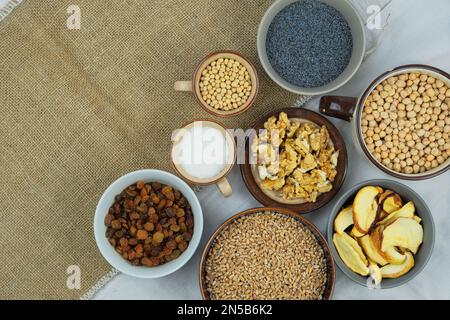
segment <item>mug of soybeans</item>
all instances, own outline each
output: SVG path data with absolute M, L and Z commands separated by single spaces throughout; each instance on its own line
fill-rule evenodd
M 401 179 L 412 180 L 419 180 L 431 178 L 443 173 L 450 168 L 450 76 L 447 72 L 431 66 L 414 64 L 400 66 L 377 77 L 362 94 L 359 98 L 334 96 L 325 96 L 320 99 L 320 112 L 329 116 L 343 119 L 352 122 L 354 142 L 358 149 L 377 167 L 390 175 Z
M 174 87 L 175 91 L 185 91 L 192 92 L 200 105 L 208 112 L 213 115 L 221 117 L 231 117 L 243 113 L 252 105 L 256 98 L 259 87 L 259 83 L 256 69 L 250 61 L 238 52 L 226 50 L 213 52 L 209 54 L 199 63 L 192 76 L 192 80 L 175 82 Z

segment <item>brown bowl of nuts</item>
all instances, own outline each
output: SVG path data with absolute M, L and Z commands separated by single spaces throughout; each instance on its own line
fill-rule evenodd
M 246 210 L 233 216 L 227 220 L 213 233 L 204 249 L 200 265 L 199 279 L 201 292 L 204 299 L 209 300 L 273 300 L 278 299 L 301 300 L 314 300 L 331 299 L 335 280 L 335 270 L 334 261 L 329 246 L 320 232 L 312 223 L 297 213 L 286 209 L 267 207 Z
M 203 218 L 200 204 L 193 190 L 181 179 L 167 172 L 148 169 L 129 173 L 119 178 L 109 186 L 102 196 L 97 206 L 94 219 L 94 233 L 98 248 L 104 257 L 113 267 L 126 274 L 142 278 L 154 278 L 161 277 L 176 271 L 184 265 L 193 255 L 200 241 L 203 227 Z
M 370 161 L 377 167 L 390 175 L 401 179 L 416 180 L 432 178 L 448 170 L 450 166 L 450 75 L 446 72 L 431 66 L 421 65 L 404 65 L 387 72 L 376 78 L 359 98 L 328 96 L 322 97 L 320 104 L 321 113 L 349 121 L 352 120 L 354 142 Z
M 230 117 L 244 112 L 252 105 L 256 98 L 258 92 L 259 84 L 257 73 L 255 68 L 252 63 L 238 52 L 226 50 L 222 51 L 213 52 L 206 56 L 198 65 L 193 74 L 191 81 L 176 81 L 173 88 L 177 91 L 191 91 L 194 95 L 201 106 L 208 112 L 214 115 L 222 117 Z
M 281 207 L 292 210 L 302 214 L 318 209 L 330 201 L 338 192 L 345 178 L 347 166 L 347 153 L 344 141 L 336 127 L 324 117 L 319 114 L 309 110 L 300 108 L 286 108 L 271 112 L 257 121 L 248 136 L 245 149 L 245 158 L 241 166 L 241 171 L 245 184 L 252 195 L 263 205 Z

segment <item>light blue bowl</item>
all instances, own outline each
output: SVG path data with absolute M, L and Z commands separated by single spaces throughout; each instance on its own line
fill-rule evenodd
M 424 231 L 424 240 L 416 255 L 414 255 L 415 265 L 407 274 L 395 279 L 383 279 L 380 288 L 386 289 L 400 286 L 410 281 L 422 271 L 428 262 L 432 254 L 435 240 L 435 227 L 431 212 L 423 199 L 414 191 L 405 185 L 395 181 L 389 180 L 380 179 L 376 180 L 369 180 L 356 185 L 342 195 L 335 205 L 329 218 L 327 228 L 327 239 L 336 263 L 343 272 L 347 276 L 354 281 L 359 284 L 367 287 L 367 281 L 368 277 L 364 277 L 357 274 L 347 267 L 341 259 L 336 249 L 332 240 L 334 232 L 334 221 L 336 216 L 343 207 L 352 203 L 356 194 L 362 187 L 370 185 L 375 186 L 379 186 L 385 189 L 389 189 L 399 194 L 404 202 L 413 201 L 416 209 L 416 213 L 422 220 L 422 224 Z

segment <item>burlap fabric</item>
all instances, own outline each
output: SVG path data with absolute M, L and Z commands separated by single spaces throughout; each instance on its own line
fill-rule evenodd
M 8 299 L 23 298 L 78 298 L 90 289 L 110 268 L 97 249 L 93 235 L 92 222 L 96 204 L 104 189 L 119 176 L 136 169 L 147 168 L 171 169 L 168 157 L 171 132 L 185 122 L 197 117 L 212 117 L 201 109 L 191 94 L 173 92 L 173 81 L 189 79 L 197 62 L 211 50 L 234 49 L 250 57 L 257 66 L 261 80 L 260 94 L 255 104 L 245 113 L 234 118 L 222 120 L 227 126 L 245 128 L 269 110 L 290 105 L 299 98 L 275 86 L 264 73 L 258 61 L 255 42 L 258 23 L 271 0 L 200 0 L 105 1 L 101 0 L 26 0 L 0 24 L 0 205 L 0 298 Z M 81 9 L 81 30 L 69 30 L 66 25 L 67 7 L 76 3 Z M 81 269 L 81 290 L 71 290 L 66 287 L 67 267 L 75 264 Z

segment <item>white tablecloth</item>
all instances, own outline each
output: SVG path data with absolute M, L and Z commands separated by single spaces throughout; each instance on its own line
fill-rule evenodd
M 370 56 L 363 64 L 355 77 L 339 90 L 332 94 L 355 96 L 361 93 L 376 76 L 392 68 L 403 64 L 416 63 L 428 64 L 450 72 L 450 0 L 394 0 L 389 7 L 391 14 L 388 27 L 377 51 Z M 95 299 L 201 299 L 198 283 L 199 260 L 205 243 L 216 227 L 228 217 L 248 208 L 260 206 L 247 190 L 242 180 L 239 168 L 235 167 L 230 176 L 234 192 L 232 197 L 225 199 L 220 195 L 215 186 L 203 188 L 198 195 L 204 211 L 205 226 L 201 244 L 194 257 L 179 271 L 164 278 L 153 280 L 136 279 L 122 274 L 118 275 L 96 294 Z M 351 281 L 338 268 L 334 295 L 334 299 L 450 299 L 450 279 L 447 274 L 450 269 L 450 252 L 448 248 L 450 241 L 450 171 L 438 177 L 430 180 L 415 182 L 403 182 L 418 192 L 427 202 L 433 214 L 436 226 L 436 242 L 432 258 L 422 273 L 406 285 L 397 288 L 385 290 L 370 290 Z M 349 157 L 348 174 L 345 182 L 337 197 L 351 186 L 361 181 L 374 178 L 391 178 L 369 164 L 367 160 L 357 153 L 352 141 L 349 122 L 331 119 L 346 139 Z M 310 219 L 324 232 L 329 212 L 334 204 L 332 200 L 327 206 L 305 216 Z M 318 111 L 318 97 L 307 104 L 307 109 Z

